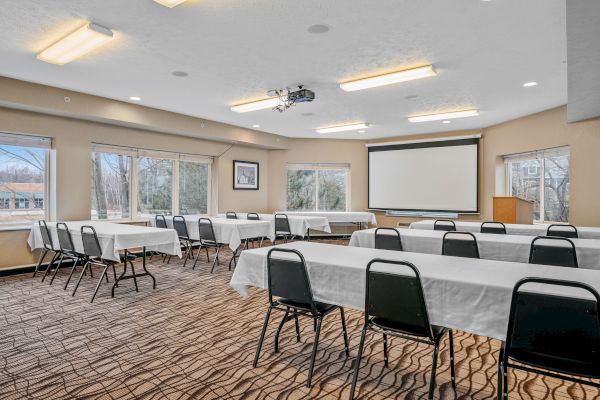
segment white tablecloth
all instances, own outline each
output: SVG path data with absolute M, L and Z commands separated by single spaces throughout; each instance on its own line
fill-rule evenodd
M 530 245 L 534 237 L 530 236 L 473 233 L 477 240 L 480 256 L 484 259 L 527 263 L 529 259 Z M 442 239 L 446 232 L 429 230 L 398 229 L 404 251 L 440 255 L 442 250 Z M 571 239 L 575 245 L 578 262 L 580 268 L 600 270 L 600 240 L 582 239 Z M 348 246 L 374 248 L 375 229 L 370 229 L 353 232 Z M 536 243 L 543 244 L 549 242 L 540 240 Z M 564 245 L 561 243 L 551 243 L 558 245 Z
M 375 258 L 409 261 L 417 267 L 421 276 L 431 323 L 476 334 L 503 340 L 506 334 L 512 291 L 516 282 L 525 277 L 542 277 L 585 282 L 600 292 L 600 275 L 598 271 L 496 261 L 443 256 L 332 245 L 312 242 L 294 242 L 277 246 L 298 249 L 305 258 L 315 300 L 360 310 L 364 309 L 365 283 L 365 273 L 368 262 Z M 267 287 L 266 266 L 266 257 L 270 247 L 243 251 L 230 282 L 231 286 L 245 298 L 249 286 L 263 288 Z M 567 294 L 581 296 L 581 292 L 569 289 Z M 393 265 L 389 272 L 399 269 Z
M 199 218 L 208 218 L 212 221 L 216 239 L 220 243 L 227 244 L 233 252 L 240 246 L 243 240 L 248 238 L 265 237 L 272 239 L 274 236 L 274 231 L 270 222 L 266 221 L 255 221 L 243 219 L 228 219 L 217 217 L 209 217 L 205 215 L 186 215 L 184 217 L 190 238 L 194 240 L 199 240 L 199 229 L 198 222 Z M 166 216 L 167 227 L 173 228 L 173 216 Z M 155 224 L 155 219 L 151 217 L 150 222 L 151 226 Z
M 330 226 L 326 217 L 314 216 L 290 215 L 288 213 L 288 217 L 291 233 L 296 236 L 304 237 L 307 233 L 308 229 L 323 231 L 329 233 L 331 232 Z M 271 231 L 274 232 L 274 214 L 258 214 L 261 221 L 269 221 L 271 224 Z M 247 219 L 247 213 L 237 213 L 238 219 Z M 225 218 L 225 214 L 219 214 L 219 218 Z
M 505 224 L 508 235 L 545 236 L 549 224 Z M 600 227 L 577 227 L 578 233 L 578 237 L 584 239 L 600 239 Z M 457 230 L 461 231 L 476 232 L 480 232 L 481 222 L 471 221 L 454 221 L 456 226 Z M 409 227 L 410 229 L 433 230 L 435 220 L 424 220 L 411 223 Z
M 81 238 L 81 226 L 86 225 L 93 226 L 97 233 L 102 251 L 102 257 L 109 260 L 119 261 L 119 251 L 144 247 L 149 251 L 156 251 L 181 257 L 181 250 L 176 232 L 171 229 L 163 229 L 101 221 L 67 221 L 66 223 L 72 236 L 74 246 L 76 251 L 83 253 L 83 246 Z M 32 225 L 28 239 L 28 244 L 31 250 L 44 247 L 39 226 L 37 222 Z M 52 236 L 54 248 L 59 251 L 59 245 L 55 222 L 48 222 L 47 225 Z
M 329 223 L 360 223 L 377 225 L 377 221 L 374 213 L 368 212 L 324 212 L 302 211 L 280 211 L 290 216 L 312 216 L 323 217 L 327 219 Z

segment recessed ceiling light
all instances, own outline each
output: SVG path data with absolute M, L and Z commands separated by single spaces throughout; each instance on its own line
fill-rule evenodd
M 408 100 L 412 100 L 417 98 L 419 96 L 415 95 L 409 95 L 404 97 L 406 98 L 404 99 Z
M 347 131 L 364 129 L 369 127 L 369 123 L 355 123 L 357 124 L 353 124 L 338 126 L 320 128 L 315 131 L 318 133 L 331 133 Z
M 538 85 L 537 82 L 533 81 L 531 82 L 527 82 L 522 85 L 524 87 L 533 87 Z
M 259 124 L 255 124 L 251 126 L 254 128 L 258 128 L 261 126 Z
M 178 77 L 187 77 L 189 74 L 187 72 L 183 71 L 173 71 L 172 74 L 173 76 Z
M 442 123 L 446 124 L 450 124 L 452 122 L 449 120 L 443 120 Z
M 359 130 L 358 133 L 364 133 L 367 131 L 363 130 Z
M 186 1 L 187 0 L 153 0 L 156 2 L 166 7 L 171 8 L 172 8 Z
M 330 29 L 331 28 L 327 25 L 323 24 L 316 24 L 311 26 L 306 30 L 310 33 L 316 34 L 320 34 L 328 32 Z
M 475 116 L 479 115 L 478 110 L 474 109 L 469 110 L 464 110 L 460 111 L 450 112 L 435 114 L 424 115 L 412 116 L 407 119 L 411 122 L 426 122 L 431 121 L 451 119 L 469 117 Z
M 257 101 L 231 106 L 230 109 L 235 112 L 242 113 L 259 110 L 266 109 L 271 109 L 279 105 L 279 101 L 280 101 L 278 97 L 274 97 L 270 98 Z
M 303 113 L 300 115 L 307 117 L 314 115 L 312 114 L 314 113 L 306 112 L 308 113 Z
M 141 97 L 136 96 L 132 96 L 131 95 L 130 100 L 136 101 L 140 101 L 141 99 Z
M 110 41 L 114 38 L 113 32 L 109 29 L 93 23 L 88 23 L 59 40 L 38 54 L 37 58 L 43 61 L 54 64 L 61 65 L 68 63 L 85 54 Z
M 345 91 L 355 91 L 403 82 L 429 77 L 437 75 L 437 74 L 432 64 L 420 67 L 398 71 L 390 73 L 347 82 L 340 84 L 340 88 Z

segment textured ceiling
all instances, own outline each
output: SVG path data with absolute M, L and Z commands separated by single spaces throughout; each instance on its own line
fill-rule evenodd
M 260 123 L 259 130 L 294 137 L 332 137 L 365 139 L 483 127 L 564 104 L 567 99 L 565 0 L 411 0 L 191 0 L 170 10 L 150 0 L 19 0 L 3 2 L 0 17 L 0 75 L 127 101 L 130 96 L 141 96 L 143 105 L 247 127 Z M 85 19 L 114 29 L 117 38 L 107 46 L 79 60 L 61 67 L 38 61 L 34 55 L 53 41 L 82 24 Z M 268 110 L 239 114 L 230 111 L 229 105 L 264 97 L 267 90 L 302 83 L 316 92 L 316 100 L 309 104 L 301 104 L 282 114 Z M 340 81 L 432 62 L 439 72 L 437 77 L 347 94 L 338 87 Z M 406 121 L 408 115 L 465 108 L 478 107 L 482 115 L 443 124 L 439 121 L 415 124 Z M 355 132 L 318 135 L 315 128 L 362 121 L 370 122 L 372 126 L 364 135 Z M 326 24 L 332 28 L 326 34 L 310 34 L 306 29 L 313 24 Z M 190 76 L 180 79 L 170 74 L 174 71 L 186 71 Z M 523 88 L 522 83 L 537 80 L 538 87 Z

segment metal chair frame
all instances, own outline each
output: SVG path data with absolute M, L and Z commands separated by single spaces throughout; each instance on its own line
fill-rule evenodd
M 245 247 L 247 249 L 249 248 L 249 244 L 252 243 L 252 247 L 255 248 L 254 243 L 259 240 L 259 248 L 263 246 L 264 237 L 257 237 L 255 238 L 250 238 L 246 240 Z M 260 216 L 256 213 L 247 213 L 246 219 L 249 220 L 260 220 Z
M 375 228 L 374 239 L 374 247 L 377 249 L 393 250 L 397 251 L 401 251 L 404 249 L 402 247 L 401 236 L 398 230 L 394 228 L 385 227 Z M 378 232 L 393 232 L 393 235 L 380 233 Z
M 226 212 L 226 219 L 238 219 L 236 212 L 228 211 L 230 212 Z
M 552 264 L 543 264 L 546 265 L 551 265 L 565 267 L 569 267 L 578 268 L 578 263 L 576 251 L 576 247 L 572 240 L 563 237 L 553 236 L 536 236 L 532 241 L 530 247 L 529 263 L 538 263 L 534 259 L 536 250 L 535 243 L 536 241 L 541 240 L 559 241 L 568 242 L 570 245 L 570 249 L 573 255 L 573 260 L 574 266 L 568 266 Z M 542 247 L 552 247 L 554 246 L 549 246 L 537 245 Z
M 222 243 L 217 242 L 212 221 L 208 218 L 199 218 L 198 222 L 199 238 L 199 242 L 201 247 L 198 250 L 192 269 L 195 269 L 198 260 L 200 255 L 201 248 L 205 248 L 207 257 L 207 262 L 210 262 L 210 260 L 208 248 L 214 248 L 216 252 L 212 265 L 210 273 L 213 273 L 215 266 L 219 266 L 219 257 L 220 251 L 225 245 Z M 209 226 L 208 235 L 208 239 L 203 233 L 203 225 Z M 234 260 L 235 260 L 235 252 L 231 259 Z M 229 266 L 229 270 L 231 270 L 231 260 L 230 261 Z
M 43 282 L 51 267 L 53 263 L 57 260 L 60 255 L 60 251 L 55 249 L 54 246 L 52 236 L 48 228 L 45 220 L 41 220 L 37 222 L 39 227 L 42 240 L 44 249 L 43 249 L 38 262 L 32 276 L 33 278 L 38 273 L 42 263 L 48 252 L 52 252 L 53 256 L 51 260 L 48 264 L 46 268 L 45 272 L 42 278 L 42 282 Z
M 577 228 L 573 225 L 567 224 L 552 224 L 547 227 L 546 236 L 553 236 L 566 238 L 573 239 L 578 239 L 578 232 Z M 561 229 L 555 229 L 559 227 Z
M 190 238 L 189 232 L 187 227 L 187 223 L 184 216 L 178 215 L 179 216 L 174 216 L 172 220 L 173 226 L 177 233 L 180 243 L 185 249 L 183 267 L 186 267 L 187 262 L 190 258 L 194 258 L 194 254 L 193 249 L 194 245 L 200 243 L 200 241 L 195 241 Z M 200 249 L 197 250 L 200 252 Z
M 486 221 L 481 224 L 480 229 L 480 233 L 499 234 L 507 234 L 506 228 L 505 224 L 501 222 L 491 221 Z
M 437 231 L 456 231 L 456 226 L 454 221 L 447 219 L 439 219 L 434 221 L 434 230 Z
M 58 240 L 61 252 L 61 256 L 50 282 L 51 286 L 62 263 L 65 258 L 69 260 L 73 263 L 70 273 L 63 289 L 66 290 L 75 271 L 80 262 L 87 262 L 87 258 L 85 254 L 76 252 L 72 237 L 67 225 L 63 221 L 56 224 Z M 91 278 L 93 278 L 92 270 L 90 269 Z
M 442 255 L 443 255 L 472 258 L 480 258 L 477 240 L 474 234 L 470 232 L 456 231 L 448 231 L 443 235 L 442 244 Z M 468 256 L 452 254 L 448 254 L 448 246 L 451 241 L 458 241 L 460 240 L 470 244 L 474 245 L 474 253 L 472 257 Z M 454 239 L 450 236 L 468 236 L 473 240 Z
M 274 226 L 275 234 L 273 242 L 273 245 L 275 245 L 276 241 L 279 236 L 283 237 L 284 244 L 288 242 L 288 236 L 291 241 L 293 237 L 291 230 L 287 214 L 281 213 L 275 213 L 274 216 Z M 278 229 L 278 223 L 283 225 L 282 229 Z

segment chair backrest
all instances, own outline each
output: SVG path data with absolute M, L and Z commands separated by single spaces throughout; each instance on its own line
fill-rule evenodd
M 198 223 L 199 233 L 199 237 L 201 242 L 206 242 L 217 243 L 216 237 L 213 226 L 212 221 L 208 218 L 199 218 Z
M 526 278 L 518 281 L 513 290 L 505 350 L 505 361 L 508 357 L 543 368 L 566 374 L 600 378 L 600 296 L 595 289 L 584 283 L 541 278 Z M 554 294 L 532 288 L 519 290 L 523 285 L 528 283 L 548 285 L 578 288 L 577 292 L 589 292 L 591 299 Z
M 578 232 L 576 227 L 572 225 L 568 224 L 551 224 L 547 229 L 546 236 L 554 236 L 568 238 L 578 238 Z
M 439 219 L 434 222 L 434 230 L 439 231 L 456 231 L 456 227 L 454 221 L 445 219 Z
M 402 251 L 401 237 L 399 231 L 393 228 L 382 227 L 375 230 L 375 249 L 381 249 Z
M 382 320 L 390 322 L 399 327 L 406 333 L 421 336 L 425 336 L 433 340 L 433 332 L 430 324 L 419 272 L 417 268 L 410 262 L 380 259 L 374 259 L 368 263 L 366 271 L 365 314 L 365 323 L 368 323 L 371 317 L 376 317 Z M 371 270 L 375 264 L 391 264 L 400 274 Z
M 260 220 L 260 218 L 258 214 L 256 213 L 247 213 L 247 220 Z
M 503 222 L 490 221 L 486 221 L 481 224 L 480 231 L 481 233 L 502 234 L 506 234 L 506 227 Z
M 41 219 L 38 223 L 42 240 L 44 247 L 45 248 L 49 250 L 54 250 L 52 237 L 50 232 L 47 226 L 46 221 L 42 220 Z
M 444 234 L 442 246 L 442 255 L 472 258 L 480 258 L 479 254 L 477 241 L 475 236 L 469 232 L 449 231 Z
M 92 257 L 102 257 L 102 252 L 98 237 L 96 232 L 93 226 L 85 225 L 81 227 L 81 234 L 84 252 L 87 256 Z
M 282 233 L 287 234 L 291 234 L 291 233 L 288 216 L 284 214 L 279 213 L 274 215 L 275 234 Z
M 537 236 L 531 243 L 529 261 L 529 263 L 578 268 L 575 244 L 570 239 L 561 237 L 551 236 Z M 536 243 L 540 240 L 545 241 L 553 241 L 557 243 L 561 243 L 564 245 L 556 245 Z
M 73 243 L 72 236 L 66 224 L 62 222 L 56 224 L 57 231 L 57 235 L 61 251 L 65 251 L 74 252 L 75 248 Z
M 156 215 L 155 218 L 155 227 L 160 228 L 168 228 L 166 220 L 164 215 Z
M 307 305 L 315 316 L 317 312 L 315 304 L 312 295 L 312 291 L 304 258 L 300 252 L 293 249 L 273 248 L 268 252 L 267 259 L 267 268 L 269 299 L 270 303 L 274 303 L 273 297 L 281 297 L 298 303 Z M 274 253 L 279 253 L 283 255 L 293 254 L 292 258 L 288 257 L 284 258 L 273 258 Z
M 232 212 L 230 211 L 231 212 L 226 212 L 226 218 L 229 219 L 238 219 L 236 212 Z
M 173 227 L 177 233 L 178 237 L 182 239 L 189 239 L 189 233 L 188 231 L 186 222 L 184 217 L 182 216 L 174 216 L 172 220 L 173 224 Z

